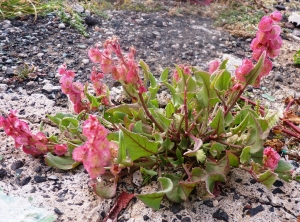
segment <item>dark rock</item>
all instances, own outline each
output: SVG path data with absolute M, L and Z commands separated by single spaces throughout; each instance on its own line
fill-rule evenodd
M 282 187 L 283 186 L 283 182 L 278 180 L 276 180 L 273 185 L 276 187 Z
M 285 6 L 283 5 L 274 5 L 273 7 L 278 10 L 281 11 L 286 10 Z
M 209 207 L 214 207 L 213 202 L 210 200 L 204 200 L 203 203 L 204 204 Z
M 30 175 L 29 177 L 27 177 L 20 181 L 20 185 L 23 186 L 29 183 L 31 179 Z
M 289 163 L 291 163 L 294 168 L 295 169 L 299 168 L 299 166 L 298 162 L 294 160 L 290 160 Z
M 37 166 L 36 168 L 35 166 L 34 172 L 38 173 L 41 172 L 42 169 L 41 166 Z
M 54 212 L 59 215 L 60 215 L 64 214 L 57 208 L 54 208 Z
M 264 211 L 265 210 L 263 206 L 261 205 L 258 206 L 254 208 L 249 209 L 248 212 L 251 217 L 255 215 L 260 212 Z
M 147 215 L 144 215 L 143 217 L 144 221 L 146 221 L 150 219 Z
M 283 82 L 283 79 L 281 74 L 276 73 L 275 76 L 275 81 L 279 82 Z
M 30 191 L 30 193 L 35 193 L 36 189 L 37 188 L 33 187 L 32 188 Z
M 269 208 L 270 213 L 271 212 L 274 212 L 274 207 L 273 206 Z
M 238 178 L 234 181 L 238 183 L 242 182 L 242 179 L 240 178 Z
M 181 220 L 182 218 L 182 216 L 178 214 L 176 214 L 176 217 Z
M 0 179 L 3 179 L 6 175 L 7 177 L 7 171 L 4 169 L 0 169 Z
M 181 204 L 174 203 L 170 208 L 170 211 L 175 214 L 179 213 L 180 211 L 184 209 L 184 206 Z
M 11 170 L 15 170 L 20 168 L 24 166 L 24 162 L 20 160 L 19 160 L 15 162 L 11 165 Z
M 254 184 L 258 182 L 254 179 L 251 179 L 250 182 L 252 184 Z
M 183 222 L 191 222 L 191 221 L 190 217 L 185 217 L 180 221 Z
M 86 16 L 85 21 L 86 24 L 90 26 L 99 25 L 103 24 L 102 23 L 101 20 L 98 19 L 90 16 Z
M 275 85 L 275 89 L 280 89 L 281 87 L 279 85 Z
M 227 213 L 225 212 L 220 208 L 214 213 L 213 214 L 213 218 L 215 218 L 219 220 L 228 221 L 229 219 L 229 217 Z
M 260 188 L 259 188 L 256 190 L 262 193 L 265 193 L 263 192 L 265 191 Z
M 46 177 L 38 176 L 34 176 L 34 179 L 36 183 L 40 183 L 45 182 L 47 181 Z
M 295 26 L 291 23 L 290 22 L 286 22 L 284 25 L 284 27 L 290 29 L 294 29 Z
M 14 171 L 16 172 L 15 173 L 18 175 L 20 175 L 23 171 L 23 169 L 18 169 Z
M 284 194 L 284 193 L 280 188 L 276 188 L 271 192 L 274 194 Z
M 252 86 L 248 86 L 247 89 L 248 92 L 253 92 L 253 87 Z

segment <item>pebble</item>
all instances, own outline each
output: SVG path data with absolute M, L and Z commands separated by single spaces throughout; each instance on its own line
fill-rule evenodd
M 229 219 L 229 217 L 227 213 L 220 208 L 215 212 L 213 214 L 213 218 L 215 218 L 219 220 L 228 221 Z
M 296 37 L 300 37 L 300 29 L 294 29 L 293 31 L 293 35 L 298 36 Z
M 178 44 L 173 44 L 175 45 L 170 46 L 175 49 L 179 49 L 180 47 L 180 45 Z
M 219 204 L 218 200 L 214 200 L 213 203 L 214 208 L 215 207 L 219 205 Z
M 84 11 L 84 7 L 82 5 L 78 4 L 74 4 L 72 7 L 75 12 L 79 13 L 83 13 Z
M 18 160 L 11 165 L 11 170 L 15 170 L 20 168 L 24 166 L 24 162 L 20 160 Z
M 34 179 L 36 183 L 40 183 L 45 182 L 47 181 L 46 177 L 38 176 L 34 176 Z
M 274 77 L 275 81 L 279 82 L 283 82 L 282 74 L 278 73 L 277 73 L 274 75 L 275 79 Z
M 14 70 L 12 68 L 8 67 L 7 66 L 6 73 L 7 74 L 9 75 L 14 74 Z
M 44 91 L 48 93 L 57 92 L 61 90 L 61 87 L 59 86 L 53 86 L 52 84 L 48 83 L 44 85 L 42 89 Z
M 0 169 L 0 179 L 3 179 L 7 174 L 6 170 L 4 169 Z
M 30 176 L 28 177 L 27 177 L 22 180 L 21 179 L 20 185 L 22 186 L 26 185 L 30 182 L 31 178 Z
M 48 176 L 49 181 L 50 180 L 57 181 L 59 180 L 57 176 L 55 175 L 52 175 Z
M 0 84 L 0 93 L 1 93 L 5 92 L 8 88 L 8 85 L 6 84 Z
M 65 29 L 65 24 L 64 23 L 60 23 L 58 26 L 59 29 Z
M 83 59 L 82 62 L 84 64 L 88 64 L 89 63 L 89 59 Z
M 37 57 L 42 58 L 44 55 L 44 53 L 39 53 L 38 52 Z

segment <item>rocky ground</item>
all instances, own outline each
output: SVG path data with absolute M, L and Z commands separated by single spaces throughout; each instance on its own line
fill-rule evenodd
M 173 64 L 190 64 L 207 69 L 207 63 L 213 59 L 231 58 L 232 64 L 240 64 L 240 59 L 251 56 L 250 45 L 251 37 L 233 37 L 224 30 L 214 27 L 212 19 L 198 15 L 170 16 L 168 9 L 152 13 L 145 13 L 129 11 L 108 11 L 108 19 L 95 17 L 92 24 L 87 20 L 87 29 L 90 37 L 86 38 L 60 20 L 55 13 L 50 13 L 34 22 L 32 16 L 19 20 L 0 20 L 0 115 L 6 114 L 11 109 L 19 110 L 20 117 L 31 123 L 34 130 L 38 130 L 38 124 L 45 119 L 45 115 L 59 112 L 69 112 L 65 96 L 61 93 L 56 71 L 59 65 L 65 63 L 77 73 L 76 80 L 83 82 L 88 80 L 92 64 L 88 61 L 87 50 L 96 43 L 101 45 L 107 37 L 114 35 L 119 37 L 124 50 L 133 45 L 137 50 L 137 58 L 145 60 L 156 77 L 166 67 L 174 67 Z M 223 189 L 222 195 L 215 199 L 203 201 L 197 197 L 197 190 L 190 201 L 180 205 L 164 202 L 160 211 L 154 211 L 146 207 L 139 200 L 134 200 L 119 217 L 118 221 L 235 221 L 295 221 L 300 212 L 300 187 L 297 182 L 287 183 L 278 180 L 270 190 L 252 180 L 250 175 L 235 169 Z M 71 171 L 62 171 L 46 166 L 42 158 L 32 158 L 15 149 L 11 140 L 1 130 L 0 154 L 3 158 L 0 163 L 0 188 L 9 195 L 26 197 L 35 206 L 46 208 L 57 217 L 57 221 L 101 221 L 109 211 L 115 199 L 104 200 L 95 196 L 88 184 L 88 176 L 81 167 Z M 300 71 L 293 63 L 293 56 L 300 47 L 300 27 L 288 22 L 287 16 L 282 23 L 284 44 L 281 55 L 275 61 L 273 71 L 262 83 L 261 89 L 249 88 L 247 93 L 250 98 L 261 99 L 264 104 L 279 111 L 284 107 L 283 100 L 289 96 L 299 97 Z M 145 192 L 155 188 L 155 184 L 141 189 L 128 178 L 125 178 L 118 190 Z M 16 72 L 25 62 L 36 69 L 29 78 L 14 78 Z M 106 81 L 110 88 L 118 87 L 108 76 Z M 50 133 L 56 130 L 46 124 L 46 128 Z M 14 218 L 3 221 L 16 222 Z M 288 2 L 283 5 L 288 9 Z M 295 168 L 300 167 L 294 162 Z M 282 12 L 289 14 L 288 10 Z

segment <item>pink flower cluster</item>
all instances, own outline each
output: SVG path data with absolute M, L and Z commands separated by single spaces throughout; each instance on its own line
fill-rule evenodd
M 42 132 L 38 132 L 36 135 L 32 134 L 27 123 L 18 119 L 17 115 L 17 111 L 12 110 L 8 116 L 6 118 L 2 116 L 0 116 L 0 127 L 3 127 L 6 134 L 13 137 L 15 141 L 15 147 L 17 148 L 22 147 L 23 151 L 28 154 L 35 156 L 42 154 L 44 154 L 48 152 L 48 148 L 46 145 L 48 141 L 46 137 Z
M 104 48 L 101 52 L 97 47 L 89 50 L 88 54 L 92 62 L 100 64 L 102 72 L 106 74 L 111 73 L 114 79 L 118 81 L 123 82 L 126 84 L 132 84 L 135 88 L 139 90 L 140 93 L 146 92 L 146 89 L 143 83 L 138 74 L 138 64 L 134 61 L 134 57 L 136 50 L 131 47 L 129 53 L 124 56 L 120 47 L 119 40 L 115 37 L 108 40 L 103 44 Z M 114 52 L 117 58 L 115 59 L 112 58 Z
M 263 153 L 264 157 L 263 158 L 263 162 L 264 166 L 272 170 L 273 171 L 277 168 L 279 160 L 280 160 L 280 156 L 272 147 L 268 147 L 264 149 Z
M 93 87 L 95 91 L 97 97 L 98 96 L 103 96 L 101 100 L 101 103 L 104 105 L 108 106 L 110 103 L 109 97 L 107 93 L 107 87 L 101 80 L 103 79 L 104 75 L 103 73 L 99 72 L 98 73 L 94 67 L 93 69 L 90 77 L 92 84 L 93 82 Z
M 58 69 L 58 73 L 63 76 L 60 78 L 61 88 L 63 93 L 69 95 L 70 100 L 72 101 L 74 105 L 74 109 L 76 113 L 79 113 L 87 108 L 86 104 L 83 103 L 82 100 L 84 89 L 83 85 L 81 83 L 77 82 L 73 82 L 73 81 L 75 74 L 74 72 L 70 70 L 66 70 L 66 65 L 64 65 Z
M 264 62 L 263 67 L 259 75 L 254 84 L 254 86 L 259 87 L 261 78 L 268 75 L 272 68 L 272 62 L 269 58 L 274 58 L 279 55 L 280 49 L 282 45 L 282 40 L 280 36 L 281 30 L 280 26 L 276 25 L 282 18 L 282 14 L 278 11 L 274 11 L 270 16 L 264 16 L 259 23 L 258 26 L 259 29 L 256 35 L 256 38 L 253 39 L 250 46 L 253 52 L 252 57 L 255 61 L 258 61 L 263 52 L 266 51 L 266 57 Z M 237 79 L 242 83 L 246 82 L 244 77 L 250 73 L 254 66 L 250 59 L 244 59 L 241 66 L 238 67 L 235 72 Z
M 183 73 L 187 75 L 191 75 L 192 71 L 191 73 L 191 70 L 189 66 L 180 64 L 180 65 L 177 66 L 181 69 L 182 69 Z M 175 69 L 173 74 L 173 78 L 175 82 L 178 82 L 179 81 L 181 77 L 178 73 L 177 69 Z
M 66 144 L 56 144 L 54 147 L 54 153 L 59 156 L 60 156 L 64 155 L 67 151 L 68 149 Z
M 111 145 L 106 137 L 108 133 L 107 129 L 102 125 L 100 123 L 96 116 L 90 115 L 88 119 L 84 122 L 83 129 L 83 135 L 87 137 L 87 141 L 82 145 L 78 147 L 73 150 L 73 158 L 75 161 L 82 162 L 85 168 L 89 174 L 92 179 L 95 179 L 99 174 L 104 174 L 105 170 L 104 167 L 110 164 L 111 157 L 111 153 L 110 149 Z

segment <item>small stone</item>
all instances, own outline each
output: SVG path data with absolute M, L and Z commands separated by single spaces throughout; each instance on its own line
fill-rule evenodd
M 144 215 L 143 217 L 144 221 L 146 221 L 150 219 L 147 215 Z
M 35 193 L 36 189 L 37 188 L 33 187 L 32 188 L 30 191 L 30 193 Z
M 60 215 L 64 214 L 57 208 L 54 208 L 54 212 L 59 215 Z
M 10 75 L 14 74 L 14 70 L 12 68 L 8 67 L 7 66 L 6 73 L 6 74 Z
M 220 208 L 214 213 L 213 214 L 213 218 L 215 218 L 219 220 L 228 221 L 229 219 L 229 217 L 227 213 L 225 212 Z
M 185 217 L 180 221 L 183 222 L 191 222 L 191 218 L 189 217 Z
M 98 19 L 90 16 L 86 16 L 85 21 L 86 24 L 90 26 L 99 25 L 103 24 L 102 23 L 101 20 Z
M 215 207 L 219 205 L 219 204 L 218 200 L 214 200 L 213 203 L 214 208 Z
M 3 179 L 7 174 L 6 170 L 4 169 L 0 169 L 0 179 Z
M 37 56 L 38 58 L 42 58 L 44 55 L 44 53 L 38 53 Z
M 285 6 L 283 5 L 274 5 L 273 7 L 278 10 L 281 11 L 286 10 Z
M 0 84 L 0 93 L 2 93 L 6 91 L 8 87 L 8 85 L 6 84 Z
M 85 15 L 88 16 L 92 15 L 91 14 L 91 12 L 90 11 L 86 9 L 85 11 Z
M 84 64 L 88 64 L 89 63 L 89 59 L 83 59 L 82 62 Z
M 59 180 L 57 176 L 55 175 L 52 175 L 48 176 L 49 181 L 50 180 L 57 181 Z
M 290 22 L 286 22 L 284 25 L 284 27 L 290 29 L 294 29 L 295 26 L 291 23 Z
M 48 83 L 49 84 L 45 84 L 42 89 L 44 91 L 48 93 L 57 92 L 58 92 L 62 89 L 61 88 L 60 86 L 53 86 L 52 84 Z
M 184 209 L 184 206 L 181 204 L 175 203 L 170 207 L 170 211 L 175 214 L 179 213 L 180 211 Z
M 20 183 L 21 186 L 27 185 L 29 183 L 31 179 L 30 175 L 29 177 L 24 178 Z
M 65 29 L 65 24 L 64 23 L 60 23 L 58 26 L 59 29 Z
M 282 181 L 278 180 L 276 180 L 273 185 L 276 187 L 282 187 L 284 185 Z
M 78 13 L 83 13 L 84 11 L 84 7 L 83 6 L 79 4 L 76 4 L 72 6 L 73 10 Z
M 235 182 L 240 183 L 242 182 L 242 179 L 241 178 L 237 178 L 235 181 Z
M 249 209 L 248 212 L 250 214 L 250 218 L 251 217 L 259 213 L 260 212 L 264 211 L 265 210 L 263 206 L 261 205 L 258 206 L 254 208 Z
M 34 170 L 34 172 L 38 173 L 41 172 L 41 168 L 42 170 L 41 166 L 37 166 Z
M 203 203 L 204 204 L 209 207 L 213 207 L 214 206 L 212 201 L 210 200 L 204 200 Z
M 296 35 L 294 36 L 300 37 L 300 30 L 298 29 L 294 29 L 293 31 L 293 35 Z
M 171 46 L 171 48 L 178 49 L 180 48 L 180 45 L 179 44 L 175 44 Z
M 34 176 L 34 179 L 36 183 L 40 183 L 45 182 L 47 181 L 46 177 L 38 176 Z
M 19 160 L 15 162 L 11 165 L 11 170 L 15 170 L 20 168 L 24 166 L 24 162 L 20 160 Z
M 274 194 L 284 194 L 284 193 L 280 188 L 276 188 L 271 192 Z
M 6 66 L 2 66 L 1 70 L 2 68 L 2 71 L 6 72 L 4 71 L 6 71 L 8 67 Z

